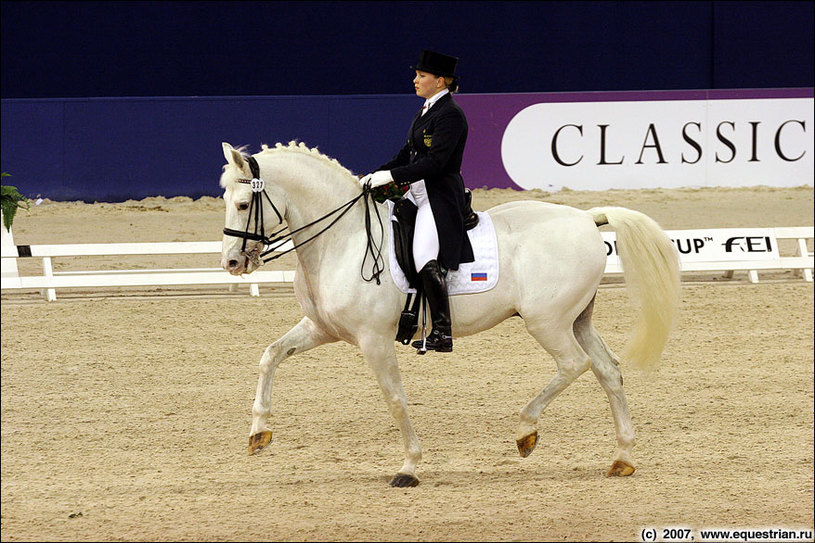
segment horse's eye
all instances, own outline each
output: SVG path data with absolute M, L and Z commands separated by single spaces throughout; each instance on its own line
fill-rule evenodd
M 237 204 L 238 211 L 244 211 L 248 209 L 249 208 L 249 204 L 244 202 Z

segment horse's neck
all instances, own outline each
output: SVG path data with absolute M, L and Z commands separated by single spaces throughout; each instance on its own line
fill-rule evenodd
M 286 194 L 286 220 L 290 231 L 303 230 L 293 234 L 294 245 L 299 245 L 321 231 L 326 230 L 297 251 L 302 263 L 317 265 L 322 256 L 344 249 L 345 241 L 365 232 L 364 207 L 362 201 L 357 201 L 347 212 L 343 207 L 359 195 L 359 190 L 343 171 L 317 158 L 294 156 L 278 172 L 278 183 Z M 344 210 L 345 214 L 333 226 L 328 227 Z
M 316 158 L 305 156 L 297 160 L 288 161 L 294 166 L 280 171 L 278 184 L 285 190 L 287 205 L 287 221 L 291 230 L 295 230 L 315 221 L 348 202 L 360 193 L 350 180 L 344 178 L 343 172 Z

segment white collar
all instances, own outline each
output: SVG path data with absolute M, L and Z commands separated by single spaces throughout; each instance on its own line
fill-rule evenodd
M 449 89 L 446 88 L 426 100 L 425 104 L 428 110 L 437 102 L 440 98 L 449 93 Z

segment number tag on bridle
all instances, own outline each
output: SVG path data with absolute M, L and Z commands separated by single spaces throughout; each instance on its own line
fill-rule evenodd
M 253 192 L 257 193 L 262 192 L 265 188 L 265 182 L 260 178 L 254 178 L 250 180 L 250 185 Z

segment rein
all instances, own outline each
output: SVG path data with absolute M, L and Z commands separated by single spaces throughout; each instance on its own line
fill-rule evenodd
M 241 253 L 251 259 L 258 265 L 277 259 L 301 247 L 319 236 L 339 221 L 358 201 L 363 200 L 365 207 L 366 248 L 360 272 L 363 279 L 368 282 L 376 280 L 377 285 L 381 284 L 380 276 L 384 269 L 384 260 L 382 256 L 382 248 L 384 236 L 384 230 L 381 217 L 373 199 L 372 191 L 368 186 L 364 187 L 361 194 L 319 218 L 299 228 L 279 236 L 285 227 L 267 236 L 265 235 L 262 200 L 263 195 L 275 211 L 279 221 L 278 226 L 283 223 L 283 217 L 265 190 L 265 183 L 260 176 L 259 167 L 255 158 L 247 157 L 253 179 L 236 179 L 236 182 L 251 185 L 253 193 L 245 231 L 224 228 L 223 234 L 243 239 Z M 299 244 L 294 244 L 292 248 L 267 258 L 262 258 L 272 253 L 289 241 L 293 241 L 293 235 L 325 220 L 339 213 L 331 222 L 318 232 Z M 246 251 L 247 240 L 260 241 L 264 246 L 264 250 L 258 254 L 249 255 Z M 378 245 L 373 237 L 371 215 L 372 206 L 380 226 L 380 237 Z M 363 268 L 370 255 L 373 260 L 371 276 L 366 279 Z M 254 212 L 255 223 L 254 232 L 249 231 Z

